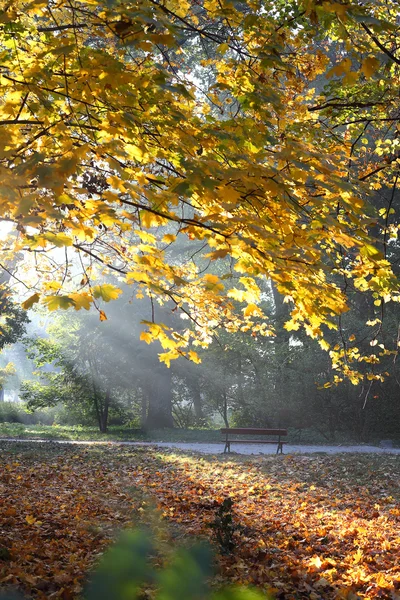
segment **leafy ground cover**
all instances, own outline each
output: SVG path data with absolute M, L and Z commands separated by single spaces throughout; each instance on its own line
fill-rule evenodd
M 181 442 L 199 442 L 208 443 L 221 442 L 221 437 L 219 429 L 159 429 L 146 431 L 120 426 L 110 426 L 107 434 L 100 433 L 98 427 L 77 425 L 47 425 L 0 422 L 0 438 L 38 439 L 84 441 L 128 441 Z M 337 435 L 335 442 L 330 441 L 317 431 L 309 429 L 304 430 L 289 428 L 287 442 L 295 444 L 325 444 L 329 443 L 344 444 L 356 444 L 360 441 L 344 435 Z M 369 441 L 373 443 L 379 443 L 378 439 Z M 395 444 L 399 444 L 400 440 L 394 440 Z
M 107 434 L 100 433 L 98 427 L 94 427 L 78 425 L 27 425 L 20 423 L 0 423 L 0 437 L 7 438 L 34 439 L 62 440 L 85 441 L 149 441 L 194 442 L 217 442 L 221 441 L 221 436 L 219 430 L 195 430 L 173 429 L 152 430 L 147 432 L 141 430 L 118 426 L 110 426 Z
M 398 561 L 400 538 L 400 457 L 389 455 L 327 455 L 245 457 L 236 455 L 208 457 L 143 447 L 79 446 L 0 443 L 0 586 L 14 585 L 35 598 L 61 598 L 68 600 L 79 596 L 86 572 L 121 528 L 130 527 L 140 521 L 150 521 L 167 547 L 199 535 L 215 541 L 220 573 L 214 579 L 215 586 L 227 581 L 256 586 L 271 591 L 276 598 L 283 600 L 306 598 L 317 600 L 368 598 L 400 599 L 400 567 Z M 158 506 L 158 517 L 147 507 Z M 225 513 L 220 511 L 225 500 Z

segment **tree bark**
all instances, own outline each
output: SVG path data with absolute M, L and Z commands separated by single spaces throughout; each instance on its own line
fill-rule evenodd
M 148 400 L 146 393 L 146 391 L 142 385 L 141 390 L 140 411 L 140 427 L 145 429 L 147 416 Z
M 201 422 L 204 418 L 202 402 L 201 393 L 200 383 L 198 378 L 193 378 L 190 385 L 192 394 L 194 411 L 196 419 Z
M 145 383 L 148 395 L 148 410 L 146 422 L 146 429 L 173 428 L 174 424 L 172 413 L 172 373 L 170 369 L 161 364 L 156 366 Z
M 290 312 L 288 304 L 284 303 L 284 298 L 279 292 L 274 282 L 271 282 L 275 308 L 275 313 L 274 317 L 276 332 L 276 336 L 274 339 L 275 361 L 275 369 L 274 388 L 275 404 L 277 412 L 274 420 L 276 425 L 280 427 L 280 411 L 286 408 L 287 404 L 287 397 L 288 393 L 286 376 L 284 371 L 286 362 L 288 360 L 290 352 L 290 340 L 291 334 L 283 326 L 286 321 L 290 318 Z
M 108 425 L 109 405 L 110 407 L 111 392 L 110 388 L 107 388 L 105 395 L 104 402 L 103 406 L 100 409 L 100 429 L 101 433 L 107 433 Z
M 225 389 L 223 389 L 222 393 L 222 397 L 223 403 L 221 407 L 220 411 L 219 411 L 222 417 L 226 428 L 229 428 L 228 411 L 228 399 L 227 394 Z

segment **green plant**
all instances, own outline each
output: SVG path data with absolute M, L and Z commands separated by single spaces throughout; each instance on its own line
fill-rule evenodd
M 25 403 L 4 402 L 0 402 L 0 423 L 19 423 L 27 425 L 33 425 L 37 424 L 50 425 L 54 423 L 54 410 L 48 409 L 35 411 L 29 410 Z
M 134 600 L 142 597 L 148 587 L 158 589 L 153 597 L 157 600 L 259 600 L 266 597 L 255 590 L 239 588 L 231 588 L 219 591 L 211 591 L 208 583 L 213 571 L 212 555 L 208 546 L 198 543 L 189 548 L 180 548 L 174 553 L 166 566 L 158 571 L 152 564 L 159 559 L 149 533 L 138 530 L 125 533 L 117 544 L 106 553 L 88 585 L 85 596 L 85 600 Z M 225 501 L 224 510 L 229 510 L 229 502 Z
M 167 565 L 157 570 L 154 565 L 159 559 L 150 533 L 140 530 L 124 533 L 117 544 L 106 552 L 88 582 L 84 595 L 84 600 L 140 600 L 150 588 L 154 599 L 157 600 L 266 600 L 265 595 L 253 589 L 235 587 L 216 591 L 210 589 L 209 581 L 213 571 L 212 555 L 208 546 L 198 543 L 187 549 L 179 548 L 173 555 Z M 22 600 L 22 597 L 7 591 L 0 595 L 0 600 Z M 226 501 L 225 508 L 230 505 Z
M 233 508 L 233 502 L 231 498 L 225 498 L 218 508 L 216 512 L 215 520 L 208 526 L 213 530 L 215 537 L 220 549 L 223 554 L 230 554 L 235 547 L 234 534 L 237 528 L 234 520 L 232 508 Z

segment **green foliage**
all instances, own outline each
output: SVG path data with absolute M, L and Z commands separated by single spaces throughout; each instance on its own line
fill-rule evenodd
M 150 537 L 139 531 L 134 532 L 126 532 L 121 538 L 118 544 L 107 552 L 100 563 L 89 584 L 86 596 L 87 600 L 108 600 L 112 597 L 116 600 L 128 600 L 136 598 L 140 589 L 146 581 L 152 580 L 152 572 L 150 564 L 150 557 L 153 547 Z
M 202 544 L 197 544 L 191 547 L 175 551 L 165 566 L 160 570 L 156 570 L 153 565 L 156 555 L 156 549 L 151 540 L 150 535 L 140 531 L 124 533 L 119 543 L 105 554 L 99 566 L 95 572 L 88 586 L 85 600 L 135 600 L 143 597 L 143 590 L 149 587 L 157 590 L 153 597 L 157 600 L 258 600 L 265 599 L 265 595 L 253 590 L 234 588 L 218 591 L 211 591 L 208 582 L 212 574 L 212 558 L 209 548 Z
M 210 524 L 210 528 L 214 531 L 215 538 L 220 550 L 224 554 L 230 554 L 235 548 L 234 535 L 237 526 L 234 521 L 233 510 L 233 502 L 231 498 L 225 498 L 216 511 L 216 515 L 214 521 Z
M 83 597 L 86 600 L 139 600 L 148 589 L 152 589 L 152 596 L 157 600 L 266 600 L 265 595 L 253 589 L 233 588 L 217 591 L 211 590 L 208 583 L 213 571 L 211 550 L 203 543 L 175 551 L 166 565 L 161 569 L 154 569 L 154 563 L 157 555 L 151 534 L 140 530 L 125 532 L 117 543 L 105 553 L 90 579 Z M 11 592 L 5 592 L 0 595 L 0 600 L 22 600 L 22 597 Z
M 54 411 L 47 410 L 33 411 L 25 404 L 12 402 L 0 402 L 0 423 L 19 423 L 27 425 L 41 424 L 46 425 L 51 425 L 54 421 Z
M 23 310 L 18 304 L 13 301 L 9 295 L 4 289 L 4 287 L 0 286 L 0 350 L 6 346 L 17 342 L 24 334 L 26 330 L 26 326 L 29 321 L 26 310 Z

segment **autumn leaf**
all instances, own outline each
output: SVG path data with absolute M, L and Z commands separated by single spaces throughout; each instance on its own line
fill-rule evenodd
M 150 344 L 153 340 L 153 336 L 148 332 L 143 331 L 140 335 L 140 339 L 144 341 L 148 344 Z
M 201 363 L 202 362 L 201 359 L 196 352 L 191 350 L 191 351 L 188 352 L 188 356 L 191 361 L 197 364 Z
M 92 296 L 88 293 L 86 292 L 82 292 L 80 293 L 75 293 L 69 294 L 69 296 L 74 303 L 74 306 L 75 310 L 80 310 L 82 307 L 86 310 L 90 310 L 93 300 Z
M 55 295 L 53 296 L 48 296 L 43 298 L 43 302 L 50 311 L 54 311 L 60 309 L 65 310 L 74 305 L 74 300 L 68 296 Z
M 100 298 L 106 302 L 108 302 L 112 300 L 117 299 L 122 292 L 119 288 L 111 284 L 104 284 L 98 285 L 93 287 L 93 296 L 96 298 Z
M 39 302 L 40 298 L 40 295 L 37 293 L 35 293 L 22 303 L 22 307 L 26 310 L 30 309 L 35 303 Z
M 190 453 L 163 448 L 96 445 L 36 444 L 7 442 L 7 451 L 0 452 L 0 483 L 7 489 L 8 501 L 0 512 L 4 541 L 12 535 L 11 555 L 2 584 L 12 581 L 33 596 L 46 592 L 79 596 L 89 568 L 115 537 L 117 531 L 149 518 L 147 507 L 150 500 L 157 505 L 164 523 L 156 525 L 165 547 L 176 544 L 176 530 L 189 543 L 195 538 L 211 539 L 214 530 L 210 528 L 224 499 L 231 499 L 235 546 L 230 555 L 217 552 L 218 576 L 212 583 L 217 588 L 233 580 L 239 585 L 256 587 L 289 598 L 304 593 L 322 596 L 326 600 L 337 600 L 339 590 L 350 590 L 359 597 L 383 597 L 397 586 L 399 511 L 396 505 L 399 489 L 399 462 L 396 456 L 364 454 L 256 456 L 214 455 L 202 460 Z M 46 557 L 46 570 L 42 561 L 30 560 L 39 547 Z M 161 544 L 156 556 L 164 561 Z M 170 533 L 165 523 L 173 524 Z
M 364 59 L 362 63 L 362 71 L 364 74 L 368 79 L 379 69 L 380 65 L 380 61 L 374 57 L 373 56 L 369 56 Z
M 301 17 L 292 14 L 286 5 L 267 0 L 262 11 L 250 0 L 227 7 L 216 0 L 205 0 L 200 15 L 194 2 L 169 0 L 166 5 L 145 0 L 131 15 L 124 3 L 84 0 L 77 5 L 62 2 L 46 13 L 45 3 L 16 0 L 1 13 L 2 99 L 0 110 L 1 216 L 16 228 L 1 244 L 3 264 L 13 264 L 15 257 L 22 257 L 18 270 L 19 285 L 30 286 L 34 272 L 36 293 L 23 304 L 28 309 L 43 296 L 48 309 L 89 308 L 91 299 L 83 294 L 79 282 L 84 279 L 94 298 L 107 302 L 118 298 L 126 283 L 134 296 L 184 308 L 189 321 L 179 344 L 167 349 L 176 357 L 187 351 L 187 338 L 203 346 L 209 344 L 217 330 L 258 333 L 259 320 L 268 328 L 264 315 L 256 311 L 265 281 L 271 281 L 290 302 L 292 313 L 285 326 L 288 331 L 303 330 L 329 352 L 329 341 L 323 340 L 350 307 L 353 291 L 392 303 L 398 296 L 398 280 L 387 245 L 399 235 L 394 205 L 380 215 L 376 197 L 396 188 L 398 95 L 389 92 L 398 87 L 396 53 L 397 3 L 366 0 L 358 11 L 348 3 L 306 1 Z M 344 376 L 350 376 L 345 356 L 336 356 L 334 366 Z M 63 296 L 49 295 L 50 279 L 63 288 Z M 119 278 L 122 287 L 97 283 L 112 275 Z M 201 70 L 201 91 L 192 65 Z M 345 275 L 347 285 L 337 283 Z

